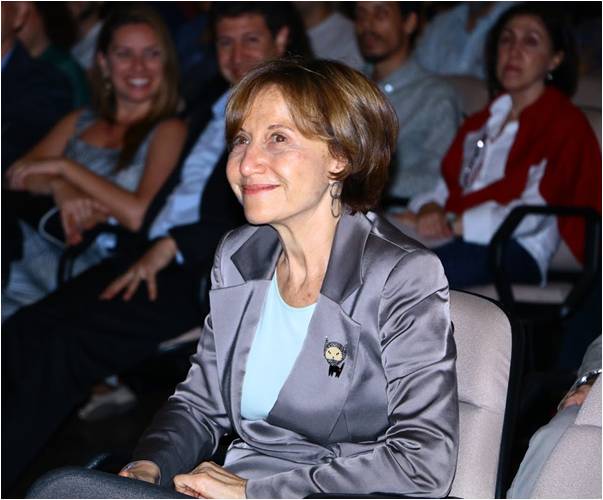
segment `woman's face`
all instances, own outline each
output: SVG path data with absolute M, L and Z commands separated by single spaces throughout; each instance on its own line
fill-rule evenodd
M 327 144 L 322 140 L 305 137 L 296 126 L 281 92 L 275 87 L 270 87 L 257 95 L 240 129 L 234 138 L 227 166 L 227 176 L 233 190 L 243 205 L 247 220 L 253 224 L 270 224 L 276 227 L 280 225 L 290 226 L 310 221 L 319 223 L 330 216 L 329 172 L 338 172 L 342 167 L 342 162 L 334 159 L 329 152 Z
M 504 90 L 511 93 L 534 90 L 544 86 L 544 80 L 548 72 L 554 70 L 562 60 L 562 54 L 554 52 L 551 40 L 545 26 L 539 18 L 531 15 L 519 15 L 509 20 L 501 32 L 498 43 L 497 77 Z
M 109 76 L 117 99 L 133 103 L 144 103 L 153 99 L 158 93 L 163 81 L 165 52 L 156 33 L 149 25 L 142 23 L 123 25 L 115 31 L 107 51 L 106 55 L 99 54 L 99 62 L 104 73 Z

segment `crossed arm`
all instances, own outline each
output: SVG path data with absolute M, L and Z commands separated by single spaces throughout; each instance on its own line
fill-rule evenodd
M 136 190 L 131 192 L 92 172 L 78 163 L 62 156 L 67 143 L 74 132 L 76 123 L 80 112 L 74 112 L 63 119 L 31 152 L 11 166 L 7 174 L 10 188 L 16 190 L 25 190 L 38 194 L 47 194 L 52 195 L 61 212 L 62 223 L 69 243 L 77 243 L 81 238 L 81 233 L 110 215 L 126 228 L 135 231 L 140 228 L 147 208 L 153 198 L 176 165 L 186 136 L 186 128 L 183 122 L 177 119 L 166 120 L 157 126 L 148 149 L 143 175 Z

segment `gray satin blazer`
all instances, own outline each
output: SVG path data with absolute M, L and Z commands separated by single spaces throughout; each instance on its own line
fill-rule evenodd
M 241 394 L 246 362 L 281 248 L 277 233 L 269 226 L 245 226 L 226 234 L 217 250 L 212 276 L 211 309 L 187 378 L 177 388 L 139 443 L 133 458 L 155 461 L 162 471 L 162 484 L 168 485 L 175 474 L 187 472 L 212 455 L 222 435 L 235 431 L 241 439 L 235 440 L 227 453 L 225 467 L 247 479 L 247 498 L 299 498 L 318 492 L 356 493 L 391 492 L 413 496 L 438 497 L 447 495 L 455 472 L 458 438 L 458 409 L 454 343 L 449 312 L 448 285 L 441 264 L 435 256 L 375 214 L 344 214 L 338 225 L 328 268 L 303 347 L 266 420 L 248 421 L 240 417 Z M 346 346 L 346 359 L 340 377 L 329 376 L 329 366 L 324 356 L 325 337 Z M 273 360 L 278 363 L 278 345 Z

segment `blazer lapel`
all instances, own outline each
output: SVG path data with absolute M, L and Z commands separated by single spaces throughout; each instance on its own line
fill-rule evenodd
M 326 275 L 302 349 L 265 423 L 291 431 L 292 442 L 299 441 L 299 435 L 307 436 L 316 442 L 326 441 L 339 417 L 352 384 L 358 348 L 361 327 L 352 317 L 354 293 L 362 283 L 361 259 L 372 226 L 371 221 L 362 214 L 344 214 L 338 225 Z M 282 248 L 275 229 L 263 225 L 232 255 L 231 259 L 239 275 L 240 284 L 212 290 L 210 296 L 219 371 L 222 375 L 222 388 L 236 430 L 242 438 L 254 426 L 241 425 L 240 409 L 242 388 L 248 356 L 262 312 L 265 298 Z M 340 377 L 329 376 L 329 365 L 324 356 L 325 338 L 346 346 L 346 355 Z M 268 452 L 271 447 L 271 440 L 267 439 L 261 446 Z M 254 432 L 252 438 L 254 442 L 264 440 Z M 225 283 L 237 282 L 226 278 Z
M 241 435 L 240 416 L 241 392 L 248 354 L 261 316 L 266 295 L 281 249 L 277 233 L 269 226 L 260 226 L 231 258 L 238 276 L 223 276 L 225 283 L 240 283 L 235 285 L 210 290 L 210 302 L 216 349 L 217 364 L 221 378 L 222 391 L 237 432 Z
M 286 381 L 281 390 L 274 406 L 267 417 L 268 422 L 280 427 L 284 427 L 308 437 L 314 442 L 326 442 L 342 410 L 352 383 L 357 354 L 360 326 L 343 311 L 338 303 L 321 294 L 314 311 L 302 349 Z M 324 355 L 325 340 L 328 336 L 329 341 L 337 342 L 345 346 L 346 352 L 339 377 L 329 373 L 329 365 Z
M 270 282 L 266 280 L 247 282 L 237 286 L 219 289 L 210 291 L 210 300 L 215 337 L 217 362 L 219 372 L 222 376 L 221 383 L 223 395 L 228 395 L 224 401 L 231 415 L 239 433 L 240 409 L 242 384 L 249 352 L 261 315 L 265 298 Z
M 354 293 L 362 283 L 361 260 L 372 223 L 366 216 L 345 214 L 338 225 L 325 279 L 308 330 L 302 349 L 267 419 L 268 423 L 287 428 L 320 442 L 326 442 L 341 413 L 351 387 L 357 359 L 361 326 L 351 317 Z M 325 339 L 331 342 L 336 342 L 346 347 L 346 353 L 340 377 L 329 375 L 329 365 L 325 357 Z

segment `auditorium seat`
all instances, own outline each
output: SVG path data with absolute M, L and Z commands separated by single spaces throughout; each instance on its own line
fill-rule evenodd
M 580 107 L 589 107 L 601 110 L 602 106 L 601 76 L 584 76 L 579 79 L 577 90 L 572 99 L 575 104 Z

